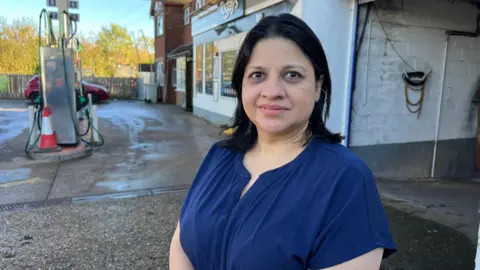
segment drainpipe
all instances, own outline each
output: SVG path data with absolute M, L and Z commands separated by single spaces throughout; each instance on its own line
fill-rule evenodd
M 435 174 L 436 161 L 437 153 L 437 149 L 439 133 L 440 124 L 442 109 L 443 101 L 442 103 L 444 92 L 444 84 L 446 72 L 446 67 L 449 45 L 449 37 L 450 37 L 447 33 L 446 37 L 446 41 L 444 53 L 444 61 L 442 69 L 441 86 L 441 91 L 439 99 L 437 106 L 438 110 L 437 111 L 437 116 L 435 128 L 434 143 L 431 165 L 430 178 L 433 178 Z
M 349 147 L 350 145 L 351 120 L 352 116 L 353 108 L 352 102 L 353 96 L 353 92 L 355 88 L 356 68 L 357 61 L 356 57 L 357 43 L 358 36 L 359 16 L 360 11 L 359 4 L 358 0 L 353 0 L 356 2 L 353 11 L 354 13 L 353 37 L 351 53 L 350 72 L 350 92 L 347 101 L 348 112 L 347 113 L 347 126 L 345 136 L 346 146 Z

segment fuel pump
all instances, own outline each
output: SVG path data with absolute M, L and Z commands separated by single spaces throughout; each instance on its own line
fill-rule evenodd
M 44 8 L 40 14 L 39 23 L 40 93 L 39 97 L 35 102 L 35 111 L 25 151 L 28 155 L 40 138 L 46 138 L 46 136 L 54 136 L 54 140 L 59 147 L 49 147 L 50 151 L 57 152 L 62 151 L 62 148 L 67 147 L 71 150 L 77 148 L 81 150 L 81 141 L 89 145 L 103 145 L 103 138 L 95 127 L 91 125 L 92 120 L 86 107 L 88 103 L 84 96 L 82 85 L 81 63 L 79 55 L 81 44 L 75 36 L 77 30 L 76 21 L 71 21 L 68 12 L 63 11 L 59 19 L 64 21 L 60 25 L 58 37 L 54 34 L 51 15 Z M 81 130 L 77 113 L 86 111 L 88 127 Z M 102 139 L 100 144 L 92 140 L 88 141 L 82 138 L 94 129 L 96 133 Z M 47 116 L 42 116 L 42 111 L 48 111 L 48 128 L 47 135 L 42 134 L 43 119 Z M 34 140 L 32 136 L 34 132 L 33 127 L 37 127 L 43 137 L 39 135 Z M 42 40 L 42 17 L 44 21 L 45 35 Z M 40 140 L 40 146 L 37 152 L 42 152 L 42 140 Z
M 60 29 L 60 35 L 57 46 L 45 46 L 40 48 L 40 63 L 42 96 L 43 100 L 43 106 L 47 106 L 51 109 L 52 113 L 51 119 L 56 133 L 58 145 L 77 145 L 80 141 L 79 123 L 76 112 L 80 110 L 87 102 L 80 100 L 82 90 L 77 88 L 79 79 L 78 71 L 75 67 L 75 59 L 77 55 L 72 45 L 74 44 L 73 39 L 76 32 L 76 27 L 69 29 L 67 28 L 77 24 L 70 21 L 68 13 L 65 10 L 61 16 L 64 21 L 64 29 Z

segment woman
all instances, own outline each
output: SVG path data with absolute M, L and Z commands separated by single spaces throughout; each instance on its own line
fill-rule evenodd
M 263 18 L 247 35 L 241 47 L 232 76 L 232 84 L 237 94 L 238 103 L 232 127 L 236 129 L 230 138 L 214 145 L 209 151 L 196 176 L 182 208 L 180 220 L 172 240 L 170 250 L 170 269 L 228 270 L 235 269 L 257 270 L 284 269 L 379 269 L 382 258 L 396 251 L 372 173 L 365 164 L 340 143 L 341 136 L 328 131 L 322 118 L 328 115 L 330 101 L 331 83 L 327 60 L 319 40 L 303 21 L 289 14 Z

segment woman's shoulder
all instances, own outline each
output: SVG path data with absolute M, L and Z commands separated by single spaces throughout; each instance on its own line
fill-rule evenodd
M 220 158 L 220 159 L 225 157 L 234 155 L 238 154 L 238 153 L 228 148 L 223 146 L 225 142 L 225 140 L 221 140 L 213 143 L 208 152 L 205 158 L 206 159 L 216 159 Z
M 309 175 L 309 184 L 312 188 L 325 191 L 335 191 L 335 193 L 350 193 L 362 189 L 367 185 L 375 185 L 375 181 L 373 173 L 367 164 L 358 156 L 345 146 L 339 143 L 331 143 L 323 141 L 317 139 L 311 149 L 313 157 L 308 165 Z M 336 198 L 335 195 L 332 199 Z
M 337 170 L 341 168 L 346 169 L 353 170 L 353 169 L 363 173 L 370 174 L 371 171 L 368 165 L 358 156 L 347 147 L 340 143 L 332 143 L 319 139 L 314 139 L 314 146 L 312 149 L 316 158 L 315 162 L 319 163 L 320 166 L 330 168 L 334 170 Z
M 238 157 L 238 153 L 222 146 L 223 141 L 218 141 L 213 143 L 204 158 L 201 166 L 199 172 L 200 173 L 206 170 L 209 171 L 215 168 L 220 168 L 229 167 L 234 164 L 234 158 Z

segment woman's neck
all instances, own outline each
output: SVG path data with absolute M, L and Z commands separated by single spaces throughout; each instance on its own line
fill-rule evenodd
M 257 142 L 254 149 L 258 154 L 268 156 L 290 152 L 296 152 L 304 148 L 306 140 L 306 136 L 305 136 L 308 125 L 308 122 L 307 124 L 298 129 L 288 133 L 281 136 L 276 136 L 268 135 L 258 130 L 258 137 Z

